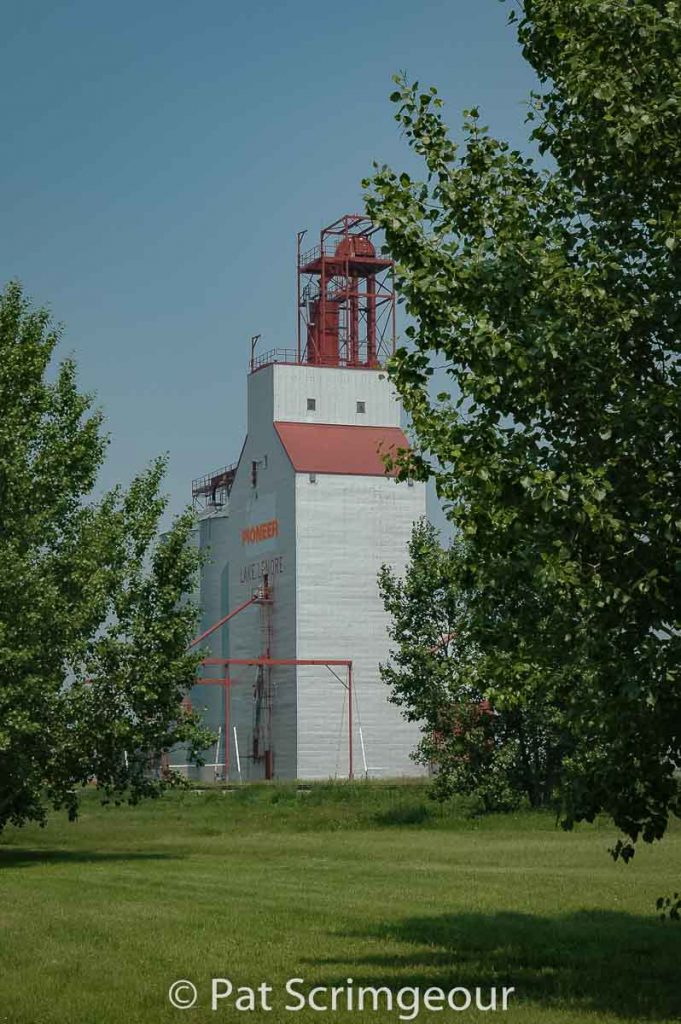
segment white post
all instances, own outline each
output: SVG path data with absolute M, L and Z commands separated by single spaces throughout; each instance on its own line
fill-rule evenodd
M 359 726 L 359 734 L 360 738 L 361 748 L 364 770 L 365 777 L 368 778 L 368 770 L 366 756 L 364 741 L 363 736 L 363 732 L 361 724 Z
M 237 768 L 240 782 L 242 781 L 241 774 L 240 756 L 239 751 L 237 732 L 236 725 L 233 728 L 235 747 L 235 751 L 237 764 Z
M 217 738 L 216 743 L 215 764 L 214 769 L 214 777 L 216 781 L 218 777 L 218 772 L 220 764 L 220 745 L 222 733 L 222 726 L 219 726 Z

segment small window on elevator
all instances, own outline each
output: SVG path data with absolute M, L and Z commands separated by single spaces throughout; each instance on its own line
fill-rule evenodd
M 356 406 L 356 411 L 358 414 L 362 414 L 366 413 L 366 401 L 357 401 Z
M 307 398 L 307 411 L 316 411 L 316 398 Z

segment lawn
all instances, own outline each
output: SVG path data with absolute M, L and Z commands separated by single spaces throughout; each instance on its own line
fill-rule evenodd
M 681 883 L 681 830 L 656 847 L 641 849 L 631 865 L 614 864 L 606 852 L 614 834 L 605 823 L 564 835 L 549 815 L 529 813 L 474 819 L 455 807 L 440 812 L 428 799 L 422 786 L 334 785 L 297 792 L 294 786 L 249 787 L 238 791 L 182 792 L 136 808 L 102 808 L 89 794 L 78 824 L 54 816 L 46 829 L 8 830 L 0 840 L 0 1022 L 15 1024 L 153 1024 L 157 1022 L 260 1021 L 308 1024 L 312 1021 L 399 1021 L 409 1010 L 286 1011 L 285 981 L 302 977 L 302 988 L 369 986 L 482 989 L 514 987 L 506 1013 L 421 1009 L 416 1021 L 501 1020 L 526 1024 L 572 1024 L 678 1020 L 681 1015 L 681 925 L 657 920 L 653 900 Z M 210 978 L 230 978 L 236 986 L 272 985 L 271 1011 L 239 1012 L 227 998 L 210 1010 Z M 183 1011 L 169 1006 L 168 988 L 177 979 L 189 979 L 198 987 L 198 1005 Z

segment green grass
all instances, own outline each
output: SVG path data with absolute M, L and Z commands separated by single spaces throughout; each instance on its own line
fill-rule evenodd
M 260 1021 L 295 1024 L 399 1021 L 399 1012 L 285 1012 L 283 986 L 289 977 L 302 977 L 311 985 L 361 985 L 466 987 L 515 986 L 507 1013 L 421 1012 L 416 1021 L 502 1020 L 519 1024 L 573 1024 L 678 1020 L 681 1013 L 681 925 L 658 921 L 653 910 L 655 897 L 680 886 L 681 832 L 675 831 L 657 847 L 641 849 L 631 865 L 613 864 L 606 851 L 614 835 L 606 824 L 562 834 L 549 815 L 526 813 L 477 819 L 468 817 L 461 807 L 441 810 L 426 798 L 422 785 L 318 785 L 300 793 L 293 786 L 256 786 L 233 792 L 182 792 L 136 808 L 102 808 L 89 794 L 79 823 L 70 825 L 55 815 L 47 829 L 8 830 L 0 840 L 0 1023 L 7 1024 L 153 1024 L 157 1022 Z M 223 1003 L 215 1013 L 209 1007 L 210 977 L 229 977 L 238 985 L 272 984 L 272 1012 L 238 1012 Z M 178 977 L 192 980 L 199 989 L 199 1005 L 183 1012 L 168 1006 L 167 989 Z

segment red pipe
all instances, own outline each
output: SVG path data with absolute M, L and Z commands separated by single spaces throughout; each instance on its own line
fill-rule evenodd
M 366 278 L 367 288 L 367 304 L 366 308 L 367 316 L 367 347 L 366 356 L 367 366 L 372 367 L 377 366 L 376 339 L 376 284 L 375 279 L 371 274 Z
M 330 665 L 352 667 L 352 660 L 346 659 L 288 659 L 262 658 L 214 658 L 210 657 L 202 660 L 203 665 L 217 665 L 230 664 L 246 666 L 250 665 L 275 666 L 287 665 L 292 666 L 313 666 L 317 665 L 322 666 Z M 197 686 L 204 680 L 198 679 Z
M 352 663 L 348 663 L 348 698 L 349 708 L 348 731 L 349 753 L 348 779 L 352 780 L 354 776 L 353 769 L 353 739 L 352 716 Z
M 192 641 L 187 649 L 191 649 L 209 636 L 233 617 L 250 605 L 262 599 L 259 595 L 255 595 L 238 607 L 229 613 Z
M 231 745 L 230 738 L 231 714 L 231 687 L 229 677 L 227 673 L 227 667 L 225 667 L 224 688 L 223 694 L 224 698 L 225 734 L 225 781 L 229 781 Z

